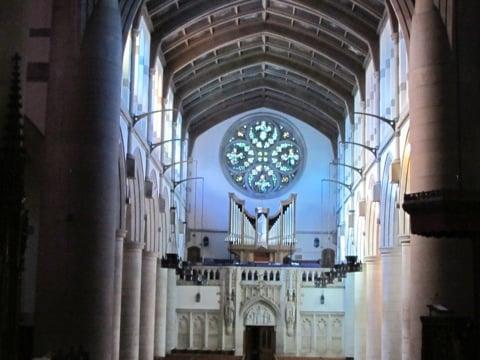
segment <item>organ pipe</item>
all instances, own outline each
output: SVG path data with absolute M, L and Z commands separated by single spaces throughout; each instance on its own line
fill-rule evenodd
M 267 225 L 267 246 L 280 246 L 282 247 L 295 245 L 296 241 L 295 236 L 296 226 L 295 222 L 296 218 L 296 194 L 292 194 L 287 200 L 282 201 L 279 212 L 273 216 L 268 218 Z M 233 245 L 242 246 L 254 246 L 257 233 L 255 215 L 249 214 L 245 208 L 245 201 L 238 199 L 233 193 L 229 193 L 229 232 L 226 240 Z

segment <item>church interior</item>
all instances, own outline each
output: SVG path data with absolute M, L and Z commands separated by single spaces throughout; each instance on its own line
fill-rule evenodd
M 451 360 L 480 359 L 480 123 L 475 105 L 480 97 L 480 2 L 476 0 L 1 0 L 0 11 L 0 360 L 52 359 L 127 360 L 322 360 Z

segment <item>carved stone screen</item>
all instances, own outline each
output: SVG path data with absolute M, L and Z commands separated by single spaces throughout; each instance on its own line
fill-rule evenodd
M 300 175 L 304 167 L 305 147 L 303 139 L 297 129 L 285 119 L 279 116 L 267 113 L 256 113 L 245 117 L 234 123 L 225 134 L 220 151 L 220 159 L 225 176 L 233 186 L 248 196 L 259 198 L 271 198 L 282 194 L 291 186 Z
M 245 318 L 245 326 L 275 326 L 275 316 L 273 311 L 266 306 L 260 303 L 252 306 L 247 312 Z

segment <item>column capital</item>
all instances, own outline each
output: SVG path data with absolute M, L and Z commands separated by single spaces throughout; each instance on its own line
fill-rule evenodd
M 397 32 L 392 32 L 391 37 L 392 41 L 395 45 L 398 44 L 399 40 L 399 33 Z
M 116 239 L 118 241 L 124 241 L 125 238 L 128 232 L 124 229 L 117 229 L 115 233 Z
M 378 261 L 379 257 L 378 255 L 372 255 L 368 256 L 365 256 L 363 260 L 364 260 L 364 263 L 373 263 L 377 261 Z
M 411 238 L 410 234 L 407 234 L 403 235 L 399 235 L 398 237 L 399 243 L 403 246 L 409 246 L 411 241 L 410 238 Z
M 396 256 L 400 255 L 400 247 L 398 246 L 394 246 L 392 247 L 379 248 L 381 258 L 382 257 L 385 256 Z
M 146 258 L 158 259 L 158 254 L 157 252 L 144 249 L 143 248 L 142 256 Z
M 138 36 L 140 32 L 140 29 L 138 28 L 134 28 L 134 26 L 131 30 L 132 37 L 134 36 Z
M 124 248 L 130 250 L 141 250 L 144 248 L 144 244 L 139 242 L 131 241 L 125 241 L 124 244 Z

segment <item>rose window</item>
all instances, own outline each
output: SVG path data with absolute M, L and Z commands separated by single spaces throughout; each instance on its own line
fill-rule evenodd
M 305 152 L 303 140 L 294 126 L 284 119 L 270 114 L 255 114 L 242 119 L 234 123 L 227 132 L 223 140 L 220 156 L 223 169 L 230 182 L 241 191 L 251 196 L 266 198 L 276 196 L 288 189 L 299 176 L 303 167 Z

